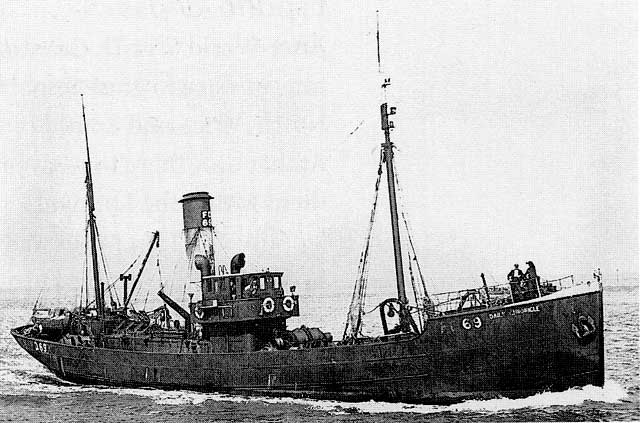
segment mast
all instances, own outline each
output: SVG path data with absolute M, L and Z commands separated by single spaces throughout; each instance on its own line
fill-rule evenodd
M 390 212 L 394 251 L 397 289 L 398 293 L 398 299 L 401 303 L 406 304 L 407 300 L 404 281 L 403 264 L 398 221 L 398 216 L 395 186 L 395 179 L 393 161 L 393 151 L 394 145 L 391 141 L 390 134 L 390 130 L 394 128 L 393 122 L 389 120 L 389 116 L 396 113 L 396 107 L 388 107 L 386 100 L 386 89 L 391 83 L 390 78 L 385 78 L 382 86 L 385 102 L 381 104 L 380 108 L 381 116 L 381 126 L 385 137 L 385 141 L 382 145 L 384 158 L 386 164 L 387 182 L 389 194 Z M 382 74 L 380 47 L 380 36 L 378 10 L 376 12 L 376 34 L 377 48 L 378 72 Z
M 81 93 L 82 110 L 87 156 L 87 161 L 85 162 L 86 174 L 86 180 L 88 208 L 89 229 L 90 233 L 92 266 L 94 285 L 95 299 L 98 317 L 104 317 L 104 286 L 100 283 L 98 263 L 97 240 L 96 242 L 97 231 L 96 226 L 94 197 L 92 179 L 87 128 L 83 96 Z
M 395 114 L 395 107 L 388 107 L 386 102 L 380 105 L 382 130 L 384 131 L 385 141 L 382 145 L 387 174 L 387 182 L 389 194 L 390 212 L 395 262 L 396 279 L 398 295 L 398 300 L 403 303 L 407 303 L 404 281 L 403 265 L 398 218 L 397 204 L 395 188 L 395 180 L 393 160 L 393 151 L 394 145 L 391 141 L 390 134 L 390 130 L 394 127 L 392 121 L 389 121 L 389 116 Z M 385 79 L 384 88 L 390 84 L 390 79 Z

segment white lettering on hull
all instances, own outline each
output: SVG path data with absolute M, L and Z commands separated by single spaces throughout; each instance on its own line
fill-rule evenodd
M 510 316 L 514 316 L 523 314 L 540 313 L 539 305 L 534 305 L 536 306 L 532 306 L 521 308 L 516 308 L 504 310 L 492 313 L 489 313 L 489 319 L 492 320 L 496 319 Z
M 41 353 L 49 353 L 49 345 L 45 343 L 36 341 L 33 342 L 34 346 L 34 350 Z

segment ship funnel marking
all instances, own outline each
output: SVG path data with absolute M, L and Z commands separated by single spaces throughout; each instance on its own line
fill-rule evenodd
M 210 200 L 214 198 L 207 193 L 209 192 L 195 192 L 186 194 L 185 194 L 179 202 L 183 205 L 183 213 L 184 227 L 185 231 L 193 229 L 212 227 L 211 218 Z

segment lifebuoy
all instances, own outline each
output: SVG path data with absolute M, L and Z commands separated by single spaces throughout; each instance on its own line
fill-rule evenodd
M 204 315 L 204 311 L 198 306 L 196 306 L 194 312 L 195 316 L 199 319 L 203 319 Z
M 272 313 L 275 309 L 275 304 L 273 299 L 269 297 L 268 297 L 263 300 L 262 305 L 263 311 L 266 313 Z
M 577 320 L 577 324 L 575 323 L 572 324 L 572 331 L 576 337 L 580 340 L 586 340 L 590 338 L 596 331 L 596 327 L 595 322 L 591 316 L 587 315 L 580 315 Z
M 282 303 L 283 309 L 288 312 L 290 312 L 294 309 L 295 303 L 294 299 L 290 296 L 286 296 L 283 300 Z

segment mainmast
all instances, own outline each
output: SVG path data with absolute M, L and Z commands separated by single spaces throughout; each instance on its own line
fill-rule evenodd
M 87 128 L 83 95 L 81 94 L 83 120 L 87 155 L 87 161 L 85 162 L 86 174 L 86 179 L 88 210 L 89 227 L 90 233 L 92 266 L 94 285 L 95 299 L 98 317 L 104 317 L 104 285 L 100 283 L 98 263 L 97 239 L 97 226 L 96 226 L 94 197 L 92 179 Z
M 397 206 L 395 187 L 395 178 L 393 162 L 393 151 L 394 145 L 391 141 L 390 132 L 394 127 L 393 121 L 389 121 L 389 116 L 396 113 L 396 107 L 388 107 L 386 100 L 386 89 L 391 83 L 390 78 L 385 78 L 382 87 L 384 93 L 385 102 L 380 105 L 381 119 L 381 126 L 384 133 L 385 141 L 382 145 L 384 158 L 386 164 L 387 182 L 389 194 L 390 212 L 394 251 L 396 278 L 398 295 L 398 299 L 401 303 L 406 304 L 407 300 L 404 282 L 403 261 L 401 248 Z M 377 30 L 376 35 L 378 63 L 378 71 L 382 74 L 381 65 L 379 25 L 379 20 L 377 20 Z
M 407 303 L 406 290 L 405 292 L 403 265 L 398 218 L 397 204 L 395 188 L 395 178 L 393 160 L 393 151 L 394 145 L 391 141 L 390 134 L 390 130 L 394 127 L 392 121 L 389 121 L 389 116 L 395 114 L 395 107 L 388 107 L 386 102 L 380 105 L 381 115 L 381 124 L 385 137 L 385 141 L 382 145 L 384 158 L 386 165 L 387 182 L 389 194 L 390 212 L 394 251 L 398 300 L 403 303 Z M 390 84 L 390 79 L 385 79 L 384 88 Z

